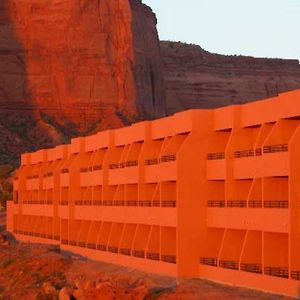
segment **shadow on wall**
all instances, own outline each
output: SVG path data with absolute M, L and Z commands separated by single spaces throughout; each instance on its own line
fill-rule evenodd
M 32 100 L 27 71 L 27 67 L 26 50 L 21 40 L 18 38 L 16 25 L 17 15 L 17 11 L 14 6 L 14 2 L 10 0 L 1 0 L 0 3 L 0 135 L 1 139 L 0 144 L 0 165 L 9 163 L 15 166 L 19 165 L 19 157 L 20 153 L 34 150 L 40 147 L 40 142 L 44 146 L 52 146 L 51 139 L 42 131 L 38 122 L 38 117 L 36 108 Z

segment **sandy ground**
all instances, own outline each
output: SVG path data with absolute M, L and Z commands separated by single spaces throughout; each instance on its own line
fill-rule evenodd
M 182 300 L 197 299 L 219 299 L 223 300 L 242 299 L 260 299 L 264 300 L 291 299 L 284 297 L 276 296 L 245 289 L 221 285 L 207 281 L 195 279 L 177 283 L 175 279 L 145 273 L 131 269 L 114 265 L 87 260 L 71 253 L 63 252 L 57 247 L 27 243 L 19 243 L 2 230 L 0 234 L 0 299 L 6 300 L 13 299 L 35 299 L 39 300 L 48 299 L 83 299 L 120 300 L 178 299 Z M 0 218 L 3 226 L 3 214 Z

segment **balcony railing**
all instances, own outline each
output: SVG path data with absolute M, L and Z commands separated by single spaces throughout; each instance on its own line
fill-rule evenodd
M 162 163 L 171 162 L 176 161 L 176 154 L 172 154 L 168 155 L 165 155 L 161 156 L 160 161 Z
M 275 145 L 268 145 L 263 147 L 263 152 L 264 154 L 280 152 L 287 152 L 288 150 L 288 144 L 277 144 Z
M 164 155 L 159 158 L 146 159 L 145 161 L 145 165 L 149 166 L 150 165 L 156 165 L 160 163 L 162 163 L 173 162 L 177 160 L 177 158 L 176 154 L 170 154 L 168 155 Z
M 127 161 L 125 164 L 126 167 L 133 167 L 138 166 L 138 161 L 136 160 L 130 160 L 132 161 Z
M 176 207 L 176 200 L 161 200 L 161 207 Z
M 225 159 L 225 152 L 217 152 L 215 153 L 208 153 L 207 156 L 207 160 L 220 160 Z
M 235 270 L 238 270 L 239 268 L 239 263 L 237 261 L 229 260 L 220 260 L 219 262 L 219 266 L 223 268 Z
M 242 151 L 235 151 L 234 154 L 234 158 L 250 157 L 253 157 L 255 155 L 255 151 L 253 150 L 244 150 Z
M 132 256 L 138 257 L 141 258 L 145 258 L 145 251 L 133 250 L 132 251 Z
M 300 281 L 300 271 L 291 271 L 291 277 L 292 279 Z
M 289 276 L 288 268 L 278 267 L 265 267 L 264 270 L 264 274 L 267 275 L 278 277 L 284 278 L 288 278 Z
M 53 176 L 53 172 L 49 172 L 43 175 L 44 178 L 51 177 Z
M 27 179 L 29 180 L 34 179 L 38 179 L 39 177 L 39 175 L 31 175 L 33 176 L 28 176 Z
M 63 174 L 65 174 L 69 173 L 69 169 L 67 168 L 65 168 L 61 170 L 62 175 Z
M 225 206 L 225 200 L 208 200 L 208 207 L 220 207 L 224 208 Z
M 227 207 L 234 208 L 242 208 L 247 207 L 247 201 L 245 200 L 228 200 L 227 203 Z
M 165 262 L 176 264 L 176 256 L 174 255 L 161 255 L 161 260 Z
M 139 206 L 144 207 L 151 207 L 152 205 L 152 204 L 151 200 L 140 200 L 139 202 Z
M 241 158 L 248 157 L 261 156 L 262 154 L 262 149 L 260 148 L 258 148 L 254 150 L 253 149 L 237 151 L 234 152 L 234 158 Z
M 21 202 L 25 205 L 29 204 L 30 205 L 51 205 L 53 204 L 53 200 L 25 200 Z
M 274 208 L 285 209 L 289 208 L 289 204 L 287 200 L 283 200 L 279 201 L 275 200 L 267 200 L 263 202 L 262 200 L 249 200 L 247 206 L 247 201 L 245 200 L 226 200 L 228 201 L 222 200 L 208 200 L 207 206 L 211 208 L 226 208 L 224 207 L 231 208 L 263 208 L 261 207 L 268 208 Z
M 108 252 L 117 253 L 118 253 L 118 247 L 112 246 L 108 246 Z
M 262 274 L 262 265 L 260 264 L 241 263 L 240 265 L 240 269 L 243 271 L 253 273 Z
M 146 257 L 147 259 L 159 261 L 160 260 L 160 256 L 159 253 L 148 252 L 147 254 L 146 252 Z
M 287 200 L 278 201 L 274 200 L 266 200 L 268 201 L 264 201 L 264 207 L 267 208 L 274 208 L 287 209 L 289 206 L 289 204 Z
M 249 200 L 248 203 L 248 207 L 251 208 L 262 208 L 262 200 Z
M 159 159 L 157 158 L 153 158 L 155 159 L 146 159 L 145 161 L 145 165 L 149 165 L 147 166 L 152 165 L 157 165 L 159 163 Z
M 129 161 L 118 163 L 109 164 L 109 169 L 111 170 L 115 169 L 119 169 L 134 167 L 138 166 L 138 161 L 136 160 L 131 160 Z
M 124 255 L 129 256 L 131 255 L 131 250 L 128 248 L 121 248 L 119 252 L 119 253 Z
M 96 244 L 94 243 L 87 243 L 87 248 L 92 249 L 96 249 Z
M 218 258 L 216 257 L 201 257 L 200 260 L 200 264 L 208 265 L 217 267 L 218 262 Z

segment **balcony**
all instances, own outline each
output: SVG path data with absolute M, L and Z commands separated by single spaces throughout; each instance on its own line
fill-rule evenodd
M 98 186 L 103 184 L 103 175 L 102 166 L 93 166 L 95 167 L 85 168 L 81 168 L 80 173 L 80 186 L 83 187 L 87 187 Z
M 223 152 L 219 152 L 215 153 L 208 153 L 207 156 L 206 168 L 207 172 L 207 179 L 210 180 L 224 180 L 226 177 L 226 168 L 225 153 Z
M 239 229 L 260 231 L 275 232 L 280 232 L 284 233 L 288 232 L 289 226 L 289 212 L 287 209 L 271 208 L 255 208 L 235 207 L 225 208 L 224 203 L 220 201 L 219 207 L 217 207 L 217 202 L 214 207 L 209 207 L 207 210 L 207 226 L 213 228 L 226 228 Z
M 289 173 L 289 167 L 288 144 L 277 144 L 275 145 L 269 145 L 262 148 L 239 151 L 234 152 L 234 178 L 237 179 L 256 178 L 270 176 L 287 176 Z
M 126 184 L 133 184 L 138 183 L 139 175 L 138 161 L 137 160 L 133 160 L 131 161 L 127 161 L 122 163 L 118 163 L 110 164 L 109 167 L 109 184 L 111 185 Z
M 69 187 L 70 183 L 70 178 L 69 169 L 63 169 L 61 170 L 60 179 L 60 183 L 61 187 Z
M 29 190 L 38 190 L 39 188 L 39 176 L 37 175 L 33 175 L 35 176 L 30 176 L 27 178 L 26 185 L 26 189 Z
M 159 157 L 161 158 L 146 159 L 145 162 L 146 167 L 145 168 L 145 181 L 148 183 L 152 183 L 166 181 L 176 181 L 177 179 L 177 159 L 176 154 L 172 154 L 170 155 L 166 155 Z
M 54 187 L 54 179 L 53 174 L 54 173 L 50 172 L 46 174 L 45 173 L 43 180 L 43 187 L 44 191 L 46 189 L 53 189 Z
M 153 225 L 161 225 L 175 227 L 177 223 L 177 210 L 170 206 L 164 207 L 145 207 L 137 206 L 138 202 L 137 200 L 134 206 L 128 206 L 126 202 L 124 206 L 120 206 L 116 205 L 112 206 L 113 202 L 112 200 L 108 205 L 103 205 L 97 208 L 96 210 L 94 206 L 75 206 L 74 215 L 75 219 L 87 220 L 96 221 L 113 222 L 120 223 L 126 223 L 130 224 L 133 223 Z M 60 210 L 64 209 L 60 206 Z

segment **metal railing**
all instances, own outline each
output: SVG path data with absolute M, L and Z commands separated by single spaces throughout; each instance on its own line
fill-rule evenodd
M 147 251 L 146 256 L 147 259 L 159 261 L 160 260 L 160 256 L 159 253 L 149 252 L 148 253 Z
M 145 164 L 146 166 L 155 165 L 162 163 L 173 162 L 177 160 L 177 155 L 175 154 L 169 154 L 167 155 L 163 155 L 159 158 L 146 159 L 145 162 Z
M 152 200 L 154 201 L 148 200 L 98 200 L 94 201 L 90 200 L 75 200 L 74 203 L 77 206 L 118 206 L 139 207 L 158 207 L 165 208 L 167 207 L 176 208 L 177 204 L 176 200 Z M 60 205 L 68 205 L 69 201 L 60 201 Z M 47 202 L 39 203 L 38 201 L 34 204 L 52 204 L 53 202 L 49 203 Z M 25 201 L 22 203 L 27 204 L 31 204 L 31 202 L 29 201 Z
M 225 159 L 225 152 L 217 152 L 215 153 L 208 153 L 207 156 L 207 160 L 220 160 Z
M 162 163 L 171 162 L 176 161 L 176 154 L 168 154 L 170 155 L 165 155 L 161 156 L 160 161 Z
M 176 200 L 161 200 L 161 207 L 174 207 L 172 208 L 176 207 Z
M 216 257 L 201 257 L 200 260 L 200 264 L 213 266 L 217 267 L 218 263 L 218 258 Z
M 253 273 L 262 274 L 262 265 L 260 264 L 241 263 L 240 265 L 240 269 L 243 271 Z
M 239 268 L 239 263 L 237 261 L 229 260 L 219 260 L 219 266 L 223 268 L 235 270 L 238 270 Z
M 234 158 L 252 157 L 255 156 L 255 151 L 253 150 L 244 150 L 240 151 L 235 151 L 234 154 Z
M 287 209 L 289 206 L 289 204 L 287 200 L 282 200 L 278 201 L 274 200 L 265 200 L 264 203 L 264 208 L 274 208 Z
M 227 207 L 234 208 L 243 208 L 247 207 L 247 201 L 245 200 L 227 200 Z
M 157 165 L 159 163 L 159 159 L 157 158 L 153 158 L 155 159 L 146 159 L 145 161 L 145 165 L 149 166 L 150 165 Z
M 272 267 L 268 266 L 264 268 L 264 274 L 267 275 L 271 276 L 284 278 L 288 278 L 289 276 L 288 268 L 278 267 Z
M 264 154 L 280 152 L 287 152 L 288 150 L 288 144 L 277 144 L 275 145 L 268 145 L 263 147 L 263 152 Z
M 141 258 L 145 258 L 145 251 L 136 250 L 132 250 L 132 256 L 138 257 Z
M 292 279 L 300 281 L 300 271 L 291 271 L 291 277 Z
M 103 251 L 107 251 L 107 246 L 103 244 L 99 244 L 96 246 L 97 250 Z
M 117 253 L 118 253 L 118 247 L 112 246 L 108 246 L 108 252 Z
M 139 206 L 144 207 L 151 207 L 152 205 L 152 204 L 151 200 L 141 200 L 138 202 Z
M 131 250 L 128 248 L 121 248 L 119 252 L 119 253 L 123 255 L 130 256 L 131 254 Z
M 234 158 L 241 158 L 248 157 L 261 156 L 262 154 L 262 149 L 260 148 L 256 148 L 258 149 L 253 149 L 245 150 L 235 151 L 234 154 Z
M 94 243 L 87 243 L 87 248 L 92 249 L 96 249 L 96 244 Z
M 225 200 L 208 200 L 208 207 L 219 207 L 224 208 L 225 206 Z
M 109 169 L 111 170 L 118 169 L 122 168 L 121 169 L 125 168 L 136 167 L 138 166 L 138 160 L 131 160 L 129 161 L 118 163 L 109 164 Z
M 262 208 L 262 200 L 249 200 L 248 203 L 248 207 L 251 208 Z
M 176 264 L 176 256 L 174 255 L 161 255 L 161 260 L 165 262 L 170 263 Z

